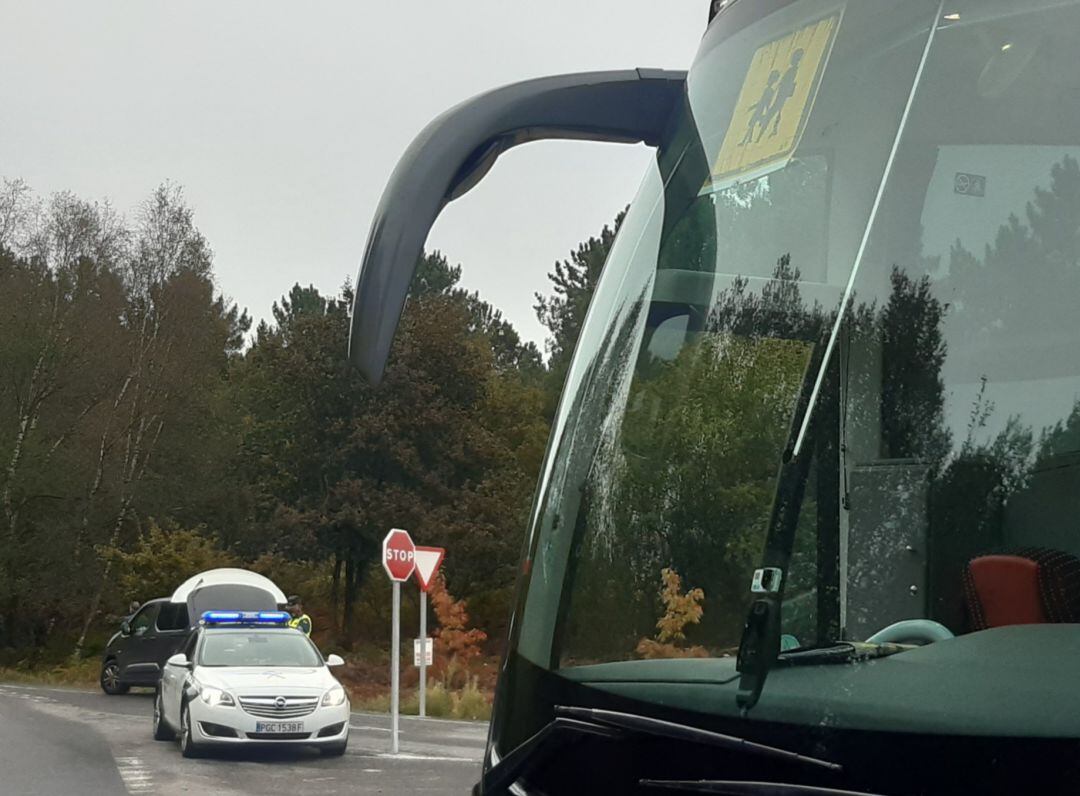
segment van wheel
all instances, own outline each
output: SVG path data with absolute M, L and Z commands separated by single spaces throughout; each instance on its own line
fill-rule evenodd
M 153 739 L 160 741 L 169 741 L 175 739 L 175 734 L 164 717 L 163 702 L 162 694 L 159 688 L 156 694 L 155 699 L 153 715 Z
M 120 681 L 120 668 L 118 663 L 114 660 L 110 660 L 105 662 L 102 668 L 99 680 L 102 690 L 109 695 L 120 695 L 125 694 L 129 691 L 130 687 Z

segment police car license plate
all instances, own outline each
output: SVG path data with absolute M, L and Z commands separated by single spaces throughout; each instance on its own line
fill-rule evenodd
M 304 731 L 303 722 L 256 722 L 256 732 L 261 733 L 300 733 Z

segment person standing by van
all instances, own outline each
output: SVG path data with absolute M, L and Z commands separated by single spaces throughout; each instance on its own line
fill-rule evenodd
M 288 597 L 287 609 L 293 618 L 289 622 L 289 627 L 296 627 L 310 637 L 312 628 L 312 623 L 310 617 L 304 612 L 302 600 L 299 595 L 292 595 Z

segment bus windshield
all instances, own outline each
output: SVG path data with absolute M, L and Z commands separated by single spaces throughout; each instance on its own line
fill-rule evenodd
M 1075 520 L 1080 481 L 1080 78 L 1072 65 L 1080 45 L 1080 8 L 1076 3 L 914 0 L 910 2 L 800 0 L 764 16 L 757 3 L 733 3 L 709 30 L 689 79 L 685 105 L 632 205 L 602 276 L 565 387 L 531 525 L 526 578 L 514 636 L 517 654 L 541 668 L 585 680 L 591 668 L 680 658 L 687 678 L 701 675 L 688 659 L 711 662 L 710 678 L 733 672 L 756 572 L 761 567 L 781 466 L 795 454 L 809 456 L 783 578 L 781 631 L 785 649 L 864 641 L 898 620 L 928 620 L 958 638 L 998 625 L 971 586 L 971 562 L 996 553 L 1080 558 Z M 1071 603 L 1051 618 L 1045 605 L 1031 604 L 1031 617 L 1074 622 Z M 905 710 L 929 710 L 911 693 Z M 773 702 L 778 719 L 795 717 Z

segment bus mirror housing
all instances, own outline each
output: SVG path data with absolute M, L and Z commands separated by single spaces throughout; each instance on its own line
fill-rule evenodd
M 443 207 L 475 186 L 504 151 L 527 142 L 550 139 L 563 139 L 659 145 L 672 114 L 685 93 L 685 72 L 639 69 L 635 70 L 569 74 L 516 83 L 482 94 L 441 114 L 420 133 L 401 158 L 384 191 L 374 217 L 356 285 L 350 331 L 349 356 L 368 382 L 376 386 L 381 380 L 416 267 L 430 229 Z

